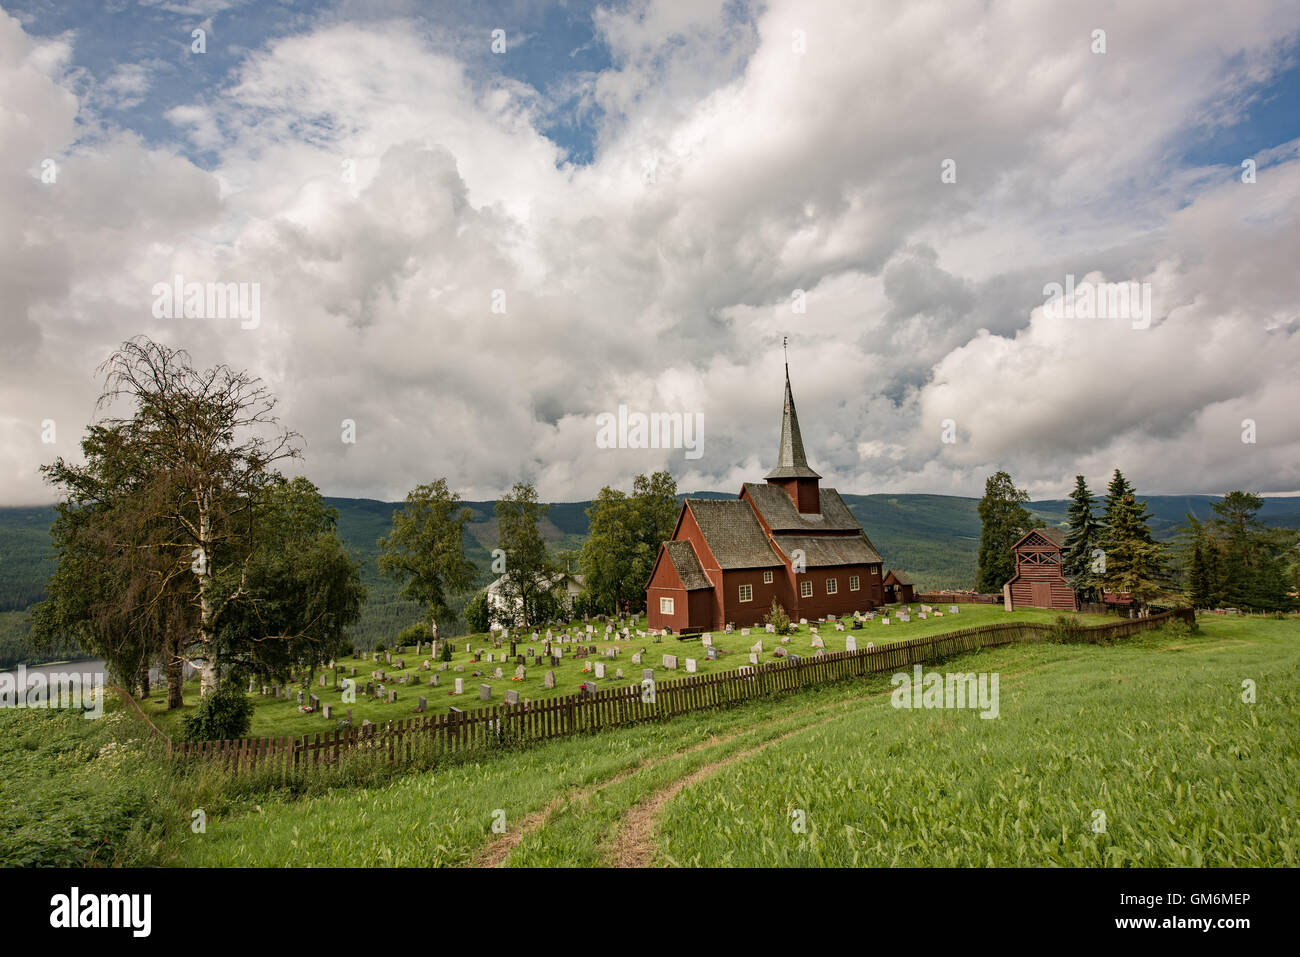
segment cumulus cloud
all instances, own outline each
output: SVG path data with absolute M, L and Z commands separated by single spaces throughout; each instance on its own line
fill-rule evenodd
M 0 284 L 6 296 L 0 501 L 47 501 L 36 466 L 74 448 L 97 394 L 93 370 L 121 340 L 141 332 L 186 349 L 203 365 L 225 361 L 263 376 L 306 443 L 305 470 L 327 493 L 392 498 L 439 475 L 471 497 L 490 497 L 527 478 L 550 500 L 583 499 L 649 468 L 670 467 L 683 489 L 734 488 L 771 468 L 780 422 L 783 335 L 810 457 L 827 482 L 844 490 L 978 493 L 987 472 L 1004 467 L 1039 495 L 1062 494 L 1078 471 L 1102 478 L 1117 465 L 1153 491 L 1300 490 L 1294 237 L 1300 224 L 1300 161 L 1294 141 L 1260 153 L 1258 183 L 1241 184 L 1235 167 L 1189 168 L 1177 159 L 1197 131 L 1240 121 L 1252 91 L 1286 64 L 1278 37 L 1296 39 L 1300 16 L 1291 5 L 1258 3 L 1230 19 L 1164 2 L 1123 9 L 953 8 L 951 4 L 644 3 L 597 13 L 592 24 L 613 65 L 574 82 L 602 112 L 593 162 L 578 167 L 540 129 L 554 118 L 554 97 L 485 69 L 409 20 L 349 22 L 336 17 L 246 51 L 230 76 L 169 111 L 171 146 L 104 124 L 94 97 L 78 102 L 66 73 L 70 38 L 41 42 L 0 13 L 0 214 L 23 228 L 0 233 Z M 1043 287 L 1068 275 L 1151 283 L 1155 315 L 1148 329 L 1047 315 Z M 178 274 L 195 281 L 258 283 L 263 317 L 255 330 L 222 320 L 155 320 L 149 290 Z M 705 414 L 704 455 L 596 447 L 596 416 L 630 409 Z M 120 67 L 97 86 L 124 98 L 147 94 L 151 74 Z M 1108 53 L 1089 52 L 1097 24 L 1107 28 Z M 54 446 L 39 441 L 44 419 L 60 424 Z M 1259 423 L 1254 446 L 1239 441 L 1245 418 Z M 40 180 L 46 156 L 59 163 L 57 183 Z M 79 110 L 100 129 L 92 142 L 78 128 Z M 343 419 L 356 421 L 356 444 L 340 441 Z M 957 442 L 940 440 L 945 419 L 955 422 Z M 956 182 L 941 182 L 944 160 L 953 160 Z

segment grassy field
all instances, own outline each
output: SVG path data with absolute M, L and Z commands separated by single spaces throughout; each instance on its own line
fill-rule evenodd
M 1300 778 L 1300 620 L 1205 618 L 1199 633 L 1173 626 L 1110 646 L 1034 644 L 993 649 L 951 660 L 936 669 L 1000 674 L 1000 715 L 995 721 L 961 710 L 904 710 L 891 707 L 889 677 L 880 676 L 666 722 L 564 740 L 393 778 L 376 787 L 340 788 L 305 797 L 258 795 L 227 801 L 202 834 L 179 831 L 164 860 L 189 865 L 447 865 L 596 866 L 604 864 L 727 865 L 857 865 L 1294 866 L 1300 862 L 1300 836 L 1295 825 Z M 1257 687 L 1254 704 L 1241 699 L 1247 678 Z
M 636 638 L 636 627 L 645 628 L 644 617 L 632 629 L 632 641 L 606 642 L 601 624 L 591 643 L 599 648 L 618 647 L 618 659 L 608 660 L 593 656 L 585 660 L 572 657 L 573 645 L 564 645 L 564 656 L 557 668 L 526 665 L 526 679 L 515 681 L 515 661 L 499 661 L 509 650 L 508 642 L 498 651 L 485 634 L 454 638 L 457 650 L 445 672 L 418 670 L 429 657 L 394 651 L 394 658 L 403 657 L 408 667 L 403 672 L 381 660 L 347 658 L 340 662 L 345 678 L 354 667 L 360 689 L 353 704 L 346 701 L 342 689 L 321 688 L 318 680 L 293 686 L 287 700 L 254 693 L 254 717 L 250 736 L 298 736 L 336 729 L 350 707 L 355 727 L 365 719 L 376 723 L 412 717 L 420 695 L 427 699 L 430 713 L 439 713 L 451 705 L 467 710 L 502 704 L 507 690 L 517 690 L 523 699 L 537 700 L 576 693 L 583 682 L 595 682 L 600 688 L 640 683 L 642 667 L 654 668 L 659 679 L 685 676 L 685 657 L 695 658 L 700 675 L 727 671 L 748 663 L 749 648 L 763 638 L 762 662 L 773 661 L 776 647 L 806 656 L 813 652 L 810 627 L 802 625 L 787 645 L 758 628 L 749 635 L 715 633 L 719 659 L 708 661 L 698 636 L 684 640 L 673 637 Z M 1034 609 L 1006 612 L 999 605 L 961 605 L 959 614 L 902 623 L 895 618 L 888 627 L 874 620 L 862 628 L 840 633 L 825 625 L 819 630 L 828 651 L 843 651 L 848 634 L 856 635 L 860 649 L 869 641 L 878 644 L 934 635 L 952 630 L 1003 621 L 1053 621 L 1057 613 Z M 167 734 L 178 737 L 183 718 L 198 702 L 197 677 L 185 689 L 186 708 L 167 711 L 163 689 L 142 706 Z M 398 692 L 393 704 L 364 693 L 376 670 L 395 676 L 406 673 L 420 684 L 385 684 Z M 334 712 L 328 721 L 319 713 L 301 713 L 294 692 L 297 688 L 317 695 Z M 476 662 L 463 650 L 467 640 L 472 650 L 495 653 L 497 662 Z M 527 658 L 528 648 L 540 654 L 543 642 L 531 642 L 526 636 L 516 649 Z M 680 665 L 675 673 L 662 667 L 663 654 L 678 655 Z M 593 674 L 596 660 L 607 660 L 607 677 L 597 682 Z M 1078 615 L 1079 620 L 1092 624 L 1116 619 L 1102 615 Z M 492 701 L 479 700 L 479 684 L 492 686 Z M 544 689 L 545 671 L 555 671 L 556 689 Z M 464 695 L 451 695 L 456 677 L 464 679 Z M 643 665 L 633 664 L 631 655 L 644 649 Z M 439 687 L 426 684 L 433 673 L 439 675 Z M 614 677 L 620 667 L 625 674 L 621 682 Z M 498 666 L 504 677 L 491 677 Z M 443 664 L 435 660 L 431 670 Z

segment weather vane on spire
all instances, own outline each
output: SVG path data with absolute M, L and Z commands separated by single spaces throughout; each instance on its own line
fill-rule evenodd
M 786 372 L 788 379 L 788 353 L 787 351 L 788 335 L 783 335 L 783 354 Z

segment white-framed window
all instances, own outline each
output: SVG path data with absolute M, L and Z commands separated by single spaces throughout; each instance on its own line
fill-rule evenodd
M 773 571 L 765 571 L 763 574 L 763 584 L 772 584 L 774 579 Z
M 860 589 L 860 579 L 858 575 L 854 575 L 849 577 L 849 585 L 850 591 L 856 591 Z
M 879 567 L 873 567 L 871 573 L 873 577 L 878 577 L 880 573 Z
M 660 597 L 660 610 L 661 614 L 670 615 L 674 613 L 674 599 L 670 597 Z
M 744 584 L 739 586 L 739 602 L 748 602 L 752 600 L 752 585 Z
M 806 580 L 800 583 L 800 595 L 804 598 L 810 598 L 813 594 L 813 586 L 811 581 Z
M 838 588 L 837 579 L 831 578 L 826 581 L 826 593 L 829 595 L 837 594 Z

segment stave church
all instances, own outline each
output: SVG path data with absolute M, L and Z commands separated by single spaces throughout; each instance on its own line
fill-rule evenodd
M 821 476 L 808 465 L 787 368 L 779 451 L 776 465 L 762 483 L 745 483 L 736 499 L 685 499 L 670 541 L 662 542 L 647 587 L 648 627 L 681 635 L 722 629 L 728 623 L 741 627 L 762 623 L 775 598 L 793 621 L 871 610 L 883 603 L 882 559 L 836 490 L 820 487 Z

